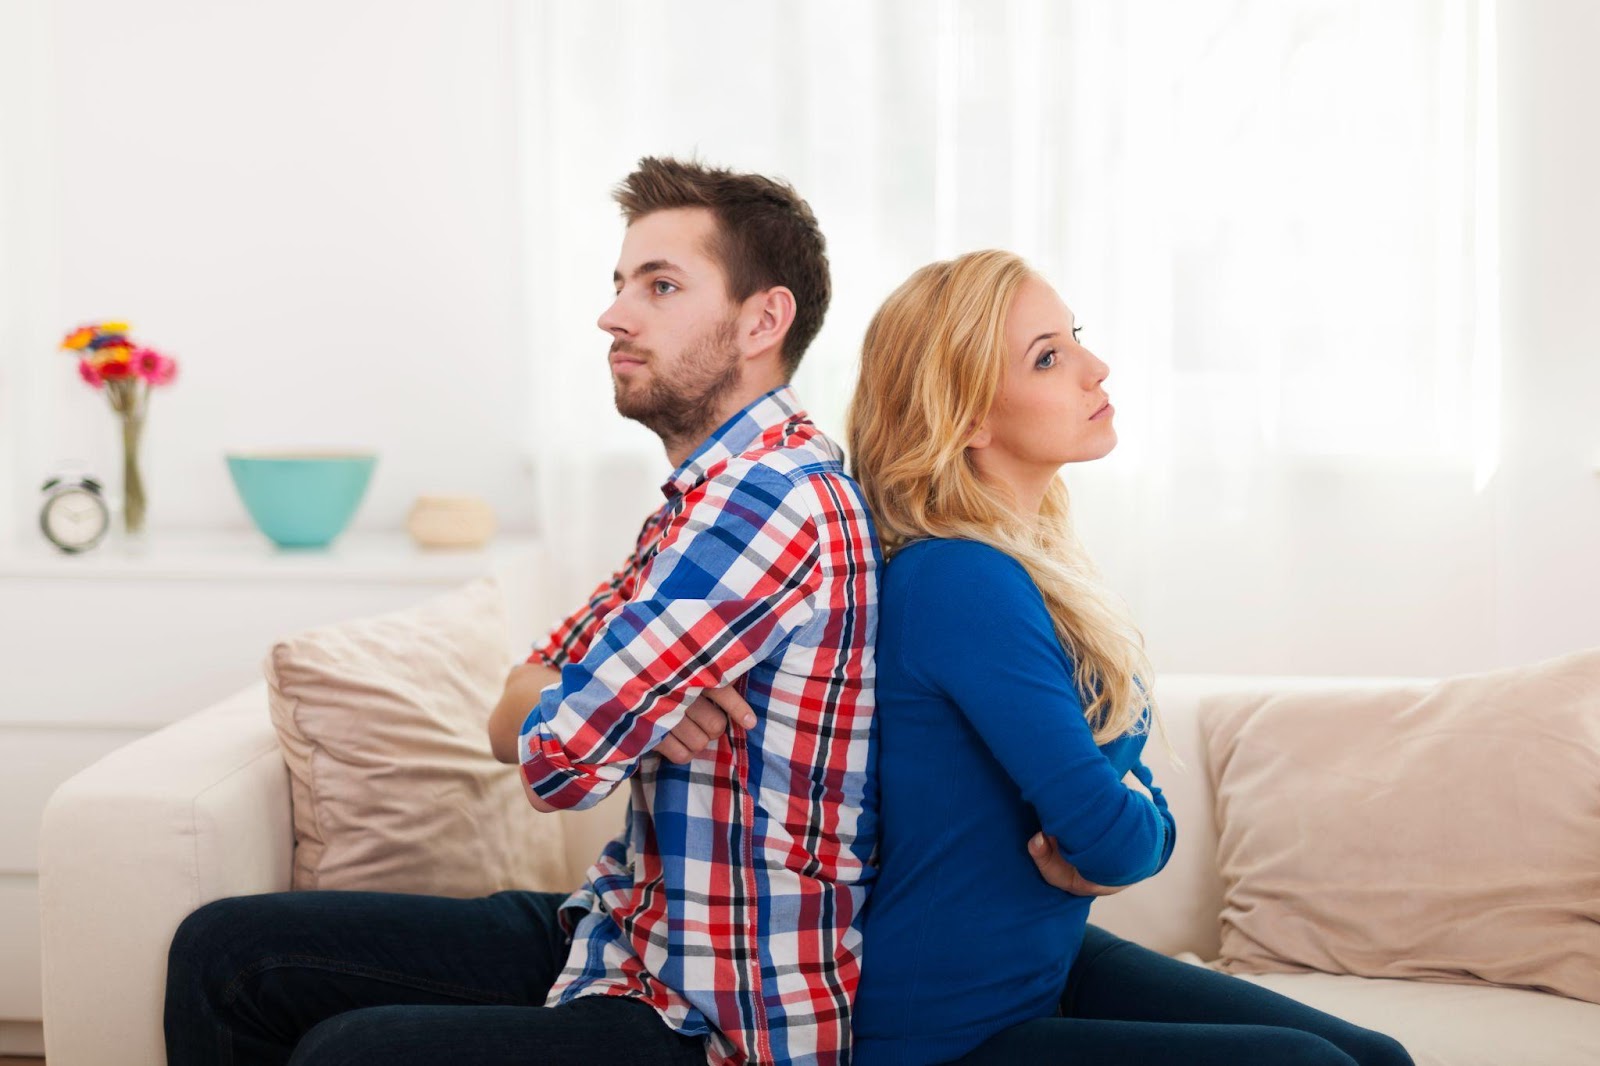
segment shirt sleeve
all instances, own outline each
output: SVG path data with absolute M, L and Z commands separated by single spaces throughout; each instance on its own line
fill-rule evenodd
M 998 550 L 973 542 L 950 542 L 925 549 L 906 604 L 905 668 L 914 676 L 952 700 L 1037 813 L 1044 831 L 1057 839 L 1062 854 L 1088 881 L 1109 886 L 1128 885 L 1153 875 L 1164 862 L 1173 838 L 1164 798 L 1150 798 L 1122 781 L 1122 774 L 1095 744 L 1067 658 L 1040 593 L 1021 564 Z
M 583 657 L 606 619 L 619 603 L 631 596 L 640 566 L 640 558 L 659 519 L 659 515 L 652 515 L 643 525 L 635 543 L 635 549 L 623 567 L 609 578 L 601 582 L 581 607 L 552 630 L 543 645 L 536 646 L 525 661 L 559 670 L 568 662 Z
M 811 619 L 821 574 L 817 526 L 800 493 L 783 474 L 758 465 L 738 474 L 711 479 L 691 491 L 663 534 L 659 550 L 640 575 L 633 595 L 608 617 L 582 659 L 562 666 L 560 682 L 545 689 L 539 704 L 525 720 L 518 744 L 521 767 L 527 786 L 550 806 L 579 810 L 597 803 L 629 775 L 683 717 L 685 706 L 705 690 L 729 684 L 771 654 Z

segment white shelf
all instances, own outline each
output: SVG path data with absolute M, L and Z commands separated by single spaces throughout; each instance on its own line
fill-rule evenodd
M 0 545 L 0 578 L 129 578 L 155 580 L 299 580 L 325 578 L 348 581 L 439 583 L 466 580 L 483 573 L 490 562 L 527 553 L 537 543 L 532 536 L 501 534 L 480 549 L 421 549 L 404 532 L 349 531 L 323 549 L 281 549 L 255 530 L 189 531 L 148 531 L 142 544 L 124 542 L 113 531 L 99 547 L 76 556 L 58 551 L 41 537 Z

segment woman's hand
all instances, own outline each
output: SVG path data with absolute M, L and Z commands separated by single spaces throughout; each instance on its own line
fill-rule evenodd
M 1041 832 L 1030 838 L 1027 848 L 1041 875 L 1048 884 L 1072 894 L 1082 896 L 1106 896 L 1122 891 L 1126 886 L 1103 886 L 1085 880 L 1074 867 L 1061 856 L 1056 839 Z

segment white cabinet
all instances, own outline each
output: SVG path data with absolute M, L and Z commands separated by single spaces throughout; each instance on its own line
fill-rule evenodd
M 209 706 L 260 677 L 260 664 L 273 642 L 300 629 L 407 606 L 484 574 L 500 578 L 511 614 L 511 652 L 520 659 L 555 619 L 543 601 L 539 544 L 530 538 L 502 536 L 480 551 L 423 551 L 403 533 L 348 533 L 324 550 L 284 551 L 252 531 L 210 533 L 152 533 L 140 547 L 112 540 L 84 556 L 62 555 L 41 541 L 0 547 L 0 1054 L 41 1054 L 37 878 L 38 829 L 45 801 L 57 785 L 104 754 L 166 723 Z

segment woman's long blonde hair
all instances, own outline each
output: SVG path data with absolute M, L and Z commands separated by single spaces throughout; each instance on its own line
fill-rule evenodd
M 992 410 L 1004 372 L 1006 318 L 1021 283 L 1032 274 L 1022 259 L 1006 251 L 979 251 L 920 268 L 888 298 L 872 319 L 864 340 L 858 384 L 848 413 L 848 436 L 854 471 L 874 516 L 886 557 L 921 538 L 959 538 L 988 544 L 1018 560 L 1041 590 L 1059 638 L 1075 665 L 1075 679 L 1096 743 L 1103 744 L 1141 725 L 1152 677 L 1141 634 L 1118 601 L 1105 589 L 1070 523 L 1068 492 L 1059 477 L 1051 482 L 1038 517 L 1019 515 L 1005 489 L 982 480 L 966 450 L 967 441 Z

